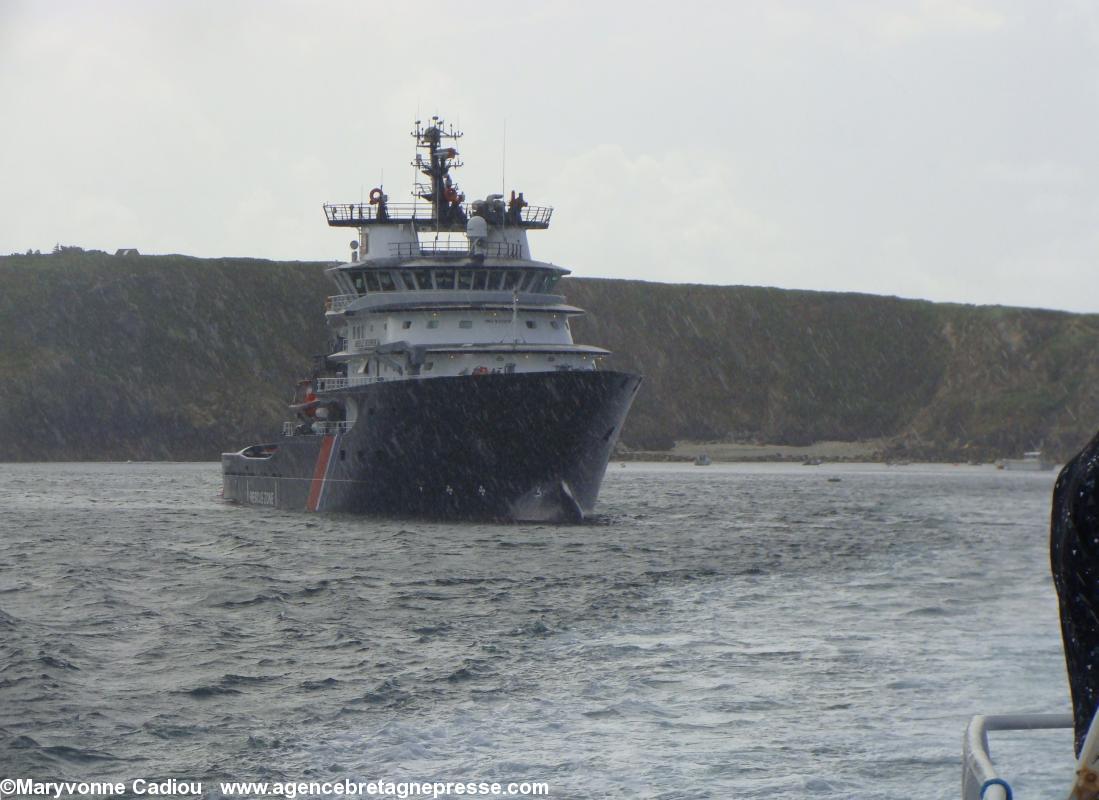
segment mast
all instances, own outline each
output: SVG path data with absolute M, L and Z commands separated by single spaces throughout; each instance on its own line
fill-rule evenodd
M 455 143 L 463 134 L 436 115 L 426 125 L 417 119 L 411 134 L 416 140 L 416 155 L 411 164 L 425 178 L 416 177 L 411 197 L 427 201 L 430 211 L 418 202 L 391 204 L 381 185 L 369 191 L 369 202 L 347 203 L 325 203 L 323 207 L 329 226 L 358 228 L 359 254 L 381 252 L 388 254 L 387 248 L 397 240 L 384 234 L 378 237 L 379 230 L 402 228 L 406 234 L 411 230 L 466 233 L 469 218 L 481 216 L 490 227 L 500 229 L 540 230 L 548 228 L 553 208 L 527 204 L 522 192 L 511 192 L 511 199 L 506 202 L 503 194 L 490 194 L 484 199 L 466 203 L 466 197 L 452 177 L 451 170 L 462 166 Z M 379 247 L 367 246 L 371 239 L 378 240 Z
M 438 229 L 455 224 L 464 224 L 466 217 L 463 207 L 464 196 L 450 177 L 450 170 L 463 165 L 458 159 L 458 151 L 452 146 L 442 146 L 446 139 L 456 142 L 463 134 L 450 126 L 444 127 L 444 121 L 436 115 L 431 118 L 431 123 L 425 128 L 418 119 L 412 135 L 417 141 L 417 147 L 426 150 L 426 154 L 418 152 L 412 165 L 429 178 L 430 184 L 416 183 L 415 195 L 432 203 L 432 217 Z

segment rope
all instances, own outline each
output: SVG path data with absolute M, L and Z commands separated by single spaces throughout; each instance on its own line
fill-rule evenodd
M 1013 800 L 1013 795 L 1011 787 L 1005 780 L 998 778 L 993 778 L 985 781 L 980 790 L 980 796 L 981 800 L 985 797 L 986 790 L 993 786 L 1001 786 L 1005 790 L 1006 796 L 1006 800 Z

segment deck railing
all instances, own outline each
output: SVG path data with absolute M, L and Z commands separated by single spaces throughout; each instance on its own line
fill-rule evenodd
M 1007 800 L 1012 794 L 1003 784 L 992 761 L 988 741 L 988 731 L 1012 731 L 1073 728 L 1073 717 L 1069 714 L 1010 714 L 1006 715 L 980 715 L 973 717 L 966 730 L 963 741 L 962 788 L 962 800 Z
M 324 204 L 324 209 L 329 225 L 349 227 L 354 227 L 360 224 L 375 224 L 381 222 L 414 222 L 432 223 L 432 205 L 426 202 L 421 203 L 389 203 L 384 206 L 386 216 L 380 216 L 381 204 Z M 525 227 L 544 228 L 548 227 L 554 208 L 527 205 L 519 210 L 517 223 L 513 217 L 513 212 L 506 212 L 508 223 L 521 225 Z M 464 203 L 461 208 L 467 218 L 473 214 L 472 203 Z
M 284 436 L 308 435 L 327 435 L 346 432 L 354 425 L 353 421 L 316 421 L 311 423 L 290 421 L 284 422 L 282 431 Z
M 360 338 L 349 341 L 349 349 L 353 352 L 365 352 L 373 349 L 377 347 L 379 343 L 379 340 L 375 338 Z
M 497 242 L 481 243 L 475 251 L 467 241 L 457 241 L 397 242 L 389 244 L 392 255 L 399 257 L 460 257 L 475 254 L 482 254 L 488 257 L 501 257 L 518 258 L 522 256 L 522 246 L 516 242 Z
M 548 226 L 553 211 L 552 207 L 527 206 L 522 209 L 521 216 L 523 222 L 527 224 L 544 226 Z
M 385 377 L 365 376 L 352 376 L 348 377 L 339 377 L 317 378 L 314 381 L 315 392 L 324 392 L 331 391 L 375 383 L 380 383 L 386 381 Z
M 340 294 L 342 295 L 329 296 L 326 301 L 326 311 L 335 312 L 341 311 L 345 309 L 355 300 L 360 296 L 353 294 Z

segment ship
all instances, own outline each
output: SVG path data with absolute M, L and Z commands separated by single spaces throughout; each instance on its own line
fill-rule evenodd
M 1015 471 L 1050 471 L 1054 469 L 1056 465 L 1044 458 L 1041 450 L 1030 451 L 1024 452 L 1022 458 L 1018 459 L 1003 459 L 997 462 L 997 468 L 1002 470 Z
M 414 125 L 416 179 L 409 203 L 391 203 L 382 185 L 370 191 L 369 202 L 322 204 L 329 227 L 353 230 L 350 258 L 325 269 L 339 292 L 327 298 L 325 312 L 329 336 L 325 354 L 316 357 L 311 376 L 298 383 L 279 436 L 222 456 L 223 498 L 237 503 L 301 511 L 517 521 L 579 522 L 592 514 L 607 465 L 642 379 L 639 375 L 605 368 L 608 349 L 573 342 L 570 321 L 585 313 L 555 291 L 559 282 L 570 270 L 531 258 L 527 232 L 548 229 L 553 208 L 530 205 L 520 191 L 467 201 L 452 172 L 462 165 L 456 145 L 462 133 L 437 116 Z

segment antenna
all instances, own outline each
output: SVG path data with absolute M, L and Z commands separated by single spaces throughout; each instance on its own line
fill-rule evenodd
M 418 169 L 414 160 L 412 163 L 412 172 L 413 178 L 412 183 L 413 189 L 412 193 L 413 199 L 413 220 L 414 222 L 418 209 L 418 204 L 419 198 L 416 186 Z M 420 105 L 419 99 L 417 99 L 415 121 L 415 134 L 418 140 L 421 122 Z
M 502 173 L 501 178 L 501 195 L 506 195 L 506 117 L 504 117 L 503 122 L 502 153 L 502 160 L 501 169 Z

